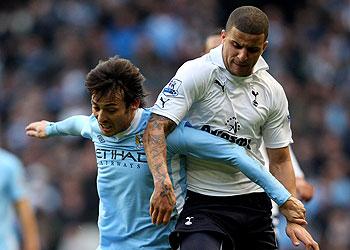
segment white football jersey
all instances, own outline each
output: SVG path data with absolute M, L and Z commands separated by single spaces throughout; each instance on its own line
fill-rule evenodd
M 178 124 L 184 118 L 191 123 L 193 127 L 221 137 L 246 148 L 249 154 L 263 163 L 263 159 L 259 149 L 263 137 L 267 148 L 278 148 L 287 146 L 292 142 L 287 98 L 281 85 L 267 72 L 268 66 L 263 58 L 259 58 L 252 75 L 245 77 L 237 77 L 232 75 L 226 70 L 222 57 L 222 44 L 203 56 L 187 62 L 180 67 L 176 74 L 161 92 L 151 112 L 167 117 Z M 187 167 L 188 189 L 202 194 L 216 196 L 229 196 L 263 191 L 260 187 L 251 181 L 239 171 L 229 166 L 217 164 L 196 158 L 187 157 Z

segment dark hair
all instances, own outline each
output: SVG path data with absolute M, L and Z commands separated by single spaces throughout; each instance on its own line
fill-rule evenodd
M 234 27 L 242 32 L 256 35 L 261 34 L 265 34 L 265 40 L 267 39 L 268 33 L 269 23 L 267 15 L 263 11 L 256 7 L 252 6 L 242 6 L 235 9 L 230 15 L 226 24 L 226 31 L 230 31 Z
M 145 80 L 139 69 L 135 66 L 127 59 L 120 58 L 116 56 L 109 59 L 105 61 L 100 61 L 97 66 L 88 73 L 86 79 L 85 84 L 87 88 L 91 95 L 95 95 L 97 99 L 101 98 L 102 96 L 109 95 L 118 91 L 120 91 L 124 96 L 124 100 L 126 107 L 129 107 L 132 102 L 138 99 L 140 100 L 140 107 L 144 107 L 145 105 L 144 97 L 146 96 L 143 88 L 143 84 Z

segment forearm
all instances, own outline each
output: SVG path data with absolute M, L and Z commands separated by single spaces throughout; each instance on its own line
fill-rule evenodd
M 158 115 L 152 114 L 144 133 L 143 140 L 146 155 L 149 167 L 154 179 L 154 183 L 162 183 L 165 179 L 169 177 L 166 162 L 166 137 L 170 132 L 176 125 L 176 124 L 167 118 Z
M 152 114 L 146 129 L 144 133 L 143 140 L 149 168 L 152 174 L 154 182 L 154 191 L 151 198 L 150 205 L 150 214 L 152 219 L 152 223 L 159 224 L 166 224 L 170 221 L 171 214 L 176 203 L 176 199 L 171 180 L 169 176 L 166 161 L 166 143 L 165 138 L 171 129 L 173 122 L 170 120 L 164 117 Z
M 68 118 L 62 121 L 56 122 L 50 122 L 46 128 L 46 134 L 49 136 L 57 136 L 68 135 L 79 136 L 87 119 L 89 118 L 88 116 L 78 115 L 76 115 Z
M 148 165 L 154 179 L 154 183 L 159 182 L 163 182 L 168 176 L 166 161 L 166 147 L 165 136 L 163 128 L 153 121 L 150 120 L 146 129 L 144 133 L 143 139 L 144 147 L 147 158 Z
M 278 163 L 271 163 L 270 161 L 270 172 L 274 175 L 276 179 L 280 181 L 291 194 L 295 197 L 296 197 L 296 185 L 295 174 L 290 160 L 286 160 L 286 161 Z
M 32 208 L 27 200 L 23 200 L 16 203 L 16 210 L 20 221 L 22 233 L 23 241 L 23 249 L 26 250 L 38 250 L 40 249 L 40 245 L 38 229 L 35 217 L 34 212 Z

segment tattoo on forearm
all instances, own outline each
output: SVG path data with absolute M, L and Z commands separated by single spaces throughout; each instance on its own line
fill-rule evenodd
M 145 149 L 150 170 L 151 170 L 154 180 L 162 185 L 162 196 L 168 198 L 169 202 L 172 201 L 170 194 L 172 193 L 172 187 L 165 183 L 168 176 L 166 164 L 166 137 L 176 125 L 174 122 L 167 118 L 156 114 L 152 114 L 148 123 L 145 133 L 144 139 Z

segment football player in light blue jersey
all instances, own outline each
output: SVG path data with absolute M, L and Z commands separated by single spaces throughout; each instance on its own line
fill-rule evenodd
M 0 149 L 0 215 L 1 219 L 0 226 L 0 250 L 17 250 L 21 249 L 26 250 L 39 250 L 40 246 L 39 237 L 36 219 L 30 203 L 27 198 L 26 195 L 24 179 L 24 169 L 20 160 L 13 154 L 1 148 Z M 20 226 L 20 235 L 22 240 L 19 239 L 16 228 L 16 221 L 18 221 Z
M 58 122 L 39 121 L 29 124 L 26 128 L 27 135 L 39 138 L 62 135 L 80 135 L 93 141 L 95 148 L 98 172 L 97 179 L 97 187 L 100 201 L 98 225 L 100 233 L 99 250 L 131 249 L 170 249 L 168 237 L 175 225 L 177 213 L 181 211 L 186 190 L 185 158 L 181 155 L 188 155 L 221 161 L 238 168 L 250 178 L 263 187 L 271 198 L 276 201 L 291 219 L 300 221 L 300 215 L 290 207 L 301 205 L 280 183 L 256 161 L 249 157 L 243 148 L 204 132 L 191 128 L 188 123 L 184 122 L 168 136 L 168 161 L 169 171 L 176 194 L 176 207 L 172 213 L 168 215 L 170 223 L 163 225 L 154 225 L 149 215 L 150 207 L 149 202 L 154 186 L 153 178 L 148 166 L 142 142 L 142 136 L 150 116 L 150 111 L 143 108 L 144 104 L 143 99 L 145 95 L 142 86 L 144 79 L 139 70 L 130 61 L 115 57 L 100 63 L 87 75 L 86 85 L 91 94 L 92 116 L 77 115 Z

